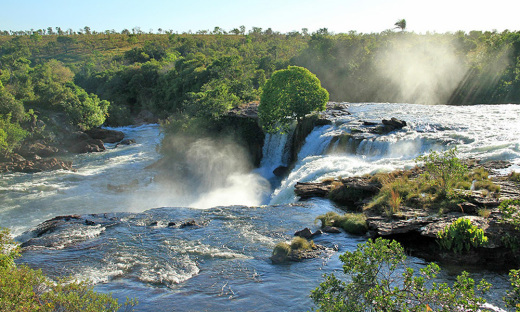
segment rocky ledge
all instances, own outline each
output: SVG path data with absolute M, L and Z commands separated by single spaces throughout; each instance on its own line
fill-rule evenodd
M 324 197 L 329 198 L 344 206 L 346 210 L 353 210 L 362 211 L 365 215 L 370 237 L 383 237 L 397 240 L 403 244 L 412 255 L 418 256 L 427 260 L 478 266 L 500 268 L 511 268 L 517 266 L 520 261 L 520 255 L 518 248 L 510 248 L 520 244 L 520 233 L 511 225 L 505 222 L 501 212 L 497 207 L 506 199 L 520 199 L 520 184 L 509 180 L 505 177 L 496 175 L 489 178 L 501 188 L 497 196 L 490 196 L 482 191 L 465 191 L 463 195 L 464 201 L 455 208 L 445 211 L 423 209 L 411 207 L 399 206 L 399 212 L 388 215 L 375 210 L 362 209 L 380 189 L 382 184 L 373 181 L 368 177 L 357 177 L 339 180 L 328 180 L 317 183 L 296 183 L 295 192 L 302 200 L 313 197 Z M 438 233 L 459 218 L 467 218 L 481 229 L 488 238 L 488 243 L 481 247 L 459 254 L 442 250 L 436 240 Z M 489 162 L 479 165 L 491 171 L 509 166 L 503 162 Z M 421 169 L 415 168 L 415 174 L 419 174 Z M 482 211 L 488 212 L 483 215 Z M 303 233 L 309 235 L 313 233 Z
M 104 143 L 110 143 L 131 144 L 136 142 L 131 140 L 125 141 L 123 132 L 112 130 L 97 128 L 82 132 L 80 131 L 67 134 L 65 139 L 58 143 L 50 143 L 43 140 L 32 142 L 27 142 L 20 147 L 13 153 L 7 156 L 0 158 L 0 173 L 11 172 L 33 173 L 45 171 L 57 170 L 61 169 L 74 171 L 72 165 L 72 161 L 60 159 L 58 156 L 70 153 L 76 154 L 83 153 L 101 152 L 105 150 Z

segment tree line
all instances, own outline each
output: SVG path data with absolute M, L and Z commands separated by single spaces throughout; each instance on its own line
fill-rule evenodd
M 306 28 L 299 32 L 282 33 L 256 27 L 248 31 L 242 26 L 228 32 L 218 27 L 212 30 L 178 34 L 161 30 L 156 34 L 144 33 L 137 27 L 122 34 L 113 32 L 97 33 L 86 27 L 75 35 L 57 28 L 31 32 L 21 35 L 0 36 L 0 119 L 2 126 L 0 141 L 4 152 L 12 149 L 21 138 L 34 136 L 34 119 L 50 124 L 54 119 L 50 116 L 58 111 L 70 128 L 85 129 L 103 124 L 123 125 L 131 122 L 132 116 L 143 110 L 149 110 L 161 118 L 169 118 L 177 126 L 184 127 L 194 118 L 207 120 L 218 117 L 240 104 L 259 100 L 264 84 L 275 71 L 292 66 L 305 67 L 317 76 L 330 95 L 331 100 L 357 102 L 398 102 L 447 104 L 520 103 L 520 32 L 505 31 L 501 33 L 476 31 L 439 34 L 435 33 L 417 34 L 402 30 L 367 34 L 354 32 L 335 34 L 324 28 L 310 34 Z

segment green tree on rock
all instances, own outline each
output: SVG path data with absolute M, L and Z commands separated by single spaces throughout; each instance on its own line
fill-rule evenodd
M 264 130 L 271 133 L 281 131 L 285 131 L 294 120 L 300 120 L 306 115 L 314 111 L 323 111 L 329 98 L 329 93 L 321 85 L 319 79 L 306 68 L 294 66 L 289 66 L 288 68 L 274 72 L 270 79 L 265 83 L 261 97 L 260 104 L 258 108 L 260 122 Z

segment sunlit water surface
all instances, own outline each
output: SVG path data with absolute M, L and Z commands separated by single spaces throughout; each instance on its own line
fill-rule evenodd
M 137 144 L 126 146 L 109 145 L 106 152 L 72 157 L 77 172 L 60 171 L 31 174 L 4 174 L 0 183 L 0 226 L 8 227 L 18 236 L 43 221 L 59 215 L 79 214 L 84 216 L 32 241 L 22 261 L 52 276 L 71 275 L 77 278 L 93 280 L 98 291 L 109 291 L 122 300 L 127 296 L 140 298 L 139 311 L 296 311 L 309 310 L 312 306 L 309 294 L 322 280 L 322 274 L 342 271 L 338 255 L 365 241 L 367 237 L 356 237 L 344 234 L 318 236 L 314 242 L 340 250 L 325 252 L 321 258 L 285 265 L 273 265 L 269 259 L 272 249 L 277 242 L 291 239 L 294 232 L 305 227 L 318 228 L 314 223 L 315 216 L 338 209 L 326 200 L 315 200 L 295 205 L 294 184 L 298 181 L 316 181 L 329 176 L 349 176 L 413 166 L 415 157 L 431 150 L 443 150 L 456 146 L 461 156 L 490 160 L 510 160 L 514 165 L 508 171 L 520 168 L 520 106 L 514 105 L 457 107 L 398 104 L 350 104 L 349 110 L 353 115 L 335 118 L 333 125 L 316 128 L 308 137 L 294 168 L 287 178 L 274 184 L 270 196 L 266 196 L 267 181 L 277 181 L 270 172 L 278 166 L 286 164 L 285 145 L 288 138 L 267 136 L 262 167 L 252 172 L 234 172 L 218 161 L 210 171 L 223 182 L 201 194 L 179 191 L 174 184 L 163 185 L 155 180 L 156 171 L 144 168 L 158 160 L 157 146 L 162 139 L 157 125 L 121 128 L 128 138 L 136 139 Z M 354 127 L 361 128 L 359 120 L 378 122 L 393 117 L 409 122 L 405 129 L 382 136 L 366 135 L 365 140 L 344 150 L 331 144 L 333 137 Z M 499 302 L 507 286 L 507 275 L 486 271 L 473 272 L 476 278 L 484 277 L 495 286 L 490 296 L 492 301 Z M 444 268 L 443 280 L 452 280 L 461 267 Z M 417 269 L 425 264 L 421 259 L 411 258 L 411 265 Z M 180 228 L 180 224 L 194 219 L 199 226 Z M 31 239 L 31 232 L 18 237 L 22 242 Z M 120 191 L 109 186 L 125 186 Z M 86 225 L 85 220 L 93 221 L 95 225 Z

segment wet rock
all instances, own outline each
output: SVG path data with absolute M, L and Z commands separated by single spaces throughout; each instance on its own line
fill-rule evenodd
M 200 226 L 195 220 L 191 220 L 186 222 L 185 222 L 180 225 L 180 228 L 191 227 Z
M 100 140 L 105 143 L 115 143 L 120 141 L 124 139 L 124 133 L 120 131 L 106 129 L 98 128 L 94 128 L 86 131 L 84 132 L 91 138 L 96 140 Z
M 319 235 L 323 234 L 323 231 L 321 230 L 317 230 L 317 231 L 313 233 L 309 228 L 303 228 L 305 229 L 295 232 L 294 236 L 298 236 L 306 239 L 310 239 Z
M 331 226 L 324 226 L 326 227 L 322 227 L 321 230 L 325 233 L 329 233 L 333 234 L 337 233 L 341 233 L 341 230 L 339 228 Z
M 84 153 L 101 152 L 107 149 L 105 147 L 102 140 L 89 138 L 85 140 L 79 141 L 70 145 L 68 149 L 69 149 L 70 152 L 75 153 Z
M 150 223 L 149 226 L 157 226 L 158 225 L 158 221 L 154 221 Z
M 176 223 L 174 222 L 169 222 L 167 225 L 167 227 L 172 227 L 176 226 Z
M 389 120 L 383 119 L 382 121 L 383 125 L 389 126 L 394 128 L 395 129 L 400 129 L 406 126 L 407 125 L 406 121 L 400 120 L 394 117 L 393 117 Z
M 30 232 L 33 237 L 40 237 L 46 234 L 48 234 L 54 232 L 59 226 L 71 221 L 72 220 L 77 220 L 81 219 L 81 216 L 77 215 L 68 215 L 64 216 L 58 216 L 52 219 L 46 221 L 42 223 L 37 226 L 32 230 Z
M 333 249 L 320 245 L 315 244 L 312 249 L 302 250 L 291 250 L 288 255 L 280 254 L 272 255 L 270 258 L 273 264 L 278 264 L 290 262 L 299 262 L 304 260 L 309 259 L 319 258 L 323 253 L 329 251 Z
M 85 220 L 85 224 L 87 225 L 91 225 L 90 226 L 97 224 L 93 221 L 89 220 Z
M 306 199 L 314 197 L 326 197 L 330 191 L 331 187 L 331 184 L 321 183 L 301 182 L 297 182 L 295 186 L 295 194 L 302 199 Z
M 23 159 L 22 161 L 0 163 L 0 172 L 14 172 L 31 173 L 35 173 L 45 171 L 58 170 L 60 169 L 74 171 L 76 170 L 72 168 L 72 161 L 65 161 L 55 158 L 48 158 L 44 159 L 27 160 Z
M 311 238 L 313 233 L 312 232 L 309 228 L 303 228 L 305 229 L 295 232 L 294 236 L 297 236 L 302 237 L 307 239 Z
M 120 142 L 116 144 L 116 147 L 120 145 L 131 145 L 136 143 L 136 140 L 134 139 L 125 139 Z
M 17 150 L 18 154 L 19 154 L 28 159 L 35 159 L 39 157 L 50 157 L 56 155 L 59 151 L 59 149 L 55 147 L 36 142 L 37 143 L 24 144 Z
M 135 179 L 130 182 L 131 183 L 116 185 L 110 184 L 107 184 L 107 189 L 111 191 L 118 192 L 118 193 L 123 192 L 130 191 L 136 189 L 139 185 L 139 181 L 136 179 Z
M 274 175 L 278 177 L 282 177 L 287 175 L 289 172 L 289 168 L 285 166 L 278 166 L 273 172 Z

